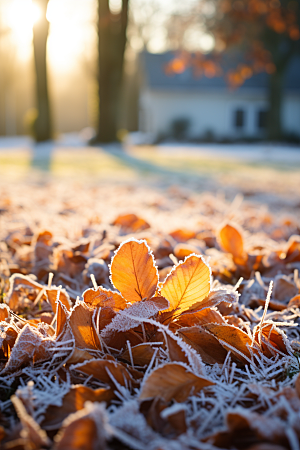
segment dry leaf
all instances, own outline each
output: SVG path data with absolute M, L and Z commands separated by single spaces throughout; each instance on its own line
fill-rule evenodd
M 44 430 L 42 430 L 35 420 L 28 414 L 21 400 L 15 395 L 11 396 L 11 400 L 16 410 L 18 416 L 21 422 L 23 428 L 22 432 L 22 436 L 25 441 L 25 447 L 33 450 L 39 450 L 42 448 L 51 446 L 51 442 Z
M 92 320 L 93 316 L 97 311 L 89 308 L 83 301 L 77 303 L 72 311 L 68 322 L 72 330 L 75 340 L 76 345 L 80 348 L 89 349 L 95 349 L 93 350 L 101 349 L 100 341 Z
M 152 343 L 142 343 L 130 348 L 130 352 L 128 349 L 122 353 L 120 357 L 124 359 L 130 363 L 133 361 L 134 365 L 142 366 L 142 367 L 149 364 L 152 358 L 155 351 L 154 344 Z
M 70 366 L 70 370 L 74 370 L 82 372 L 90 376 L 90 375 L 113 388 L 118 388 L 118 384 L 122 386 L 130 386 L 130 384 L 136 384 L 131 376 L 124 366 L 120 363 L 112 361 L 104 360 L 97 359 L 88 361 L 83 364 L 79 364 Z
M 112 389 L 106 389 L 102 388 L 94 390 L 82 385 L 78 385 L 71 388 L 69 392 L 64 397 L 61 406 L 50 405 L 47 409 L 42 425 L 45 430 L 56 430 L 60 428 L 64 420 L 71 414 L 83 409 L 86 401 L 93 402 L 106 402 L 108 405 L 115 396 Z
M 235 261 L 239 264 L 244 264 L 247 258 L 247 256 L 244 250 L 244 246 L 243 239 L 242 235 L 237 226 L 234 226 L 230 224 L 225 224 L 219 231 L 219 240 L 222 248 L 227 252 L 233 255 Z
M 150 228 L 150 226 L 143 218 L 139 217 L 135 214 L 123 214 L 125 215 L 120 215 L 114 220 L 113 225 L 121 226 L 122 230 L 128 232 L 132 231 L 135 232 L 144 230 Z
M 54 450 L 103 450 L 108 449 L 105 443 L 111 432 L 107 422 L 108 422 L 104 405 L 102 404 L 87 402 L 84 408 L 68 416 L 65 420 L 62 428 L 58 435 L 55 438 L 55 443 Z
M 88 289 L 82 294 L 84 302 L 91 307 L 109 307 L 116 311 L 122 310 L 126 308 L 128 304 L 124 298 L 117 292 L 108 290 L 100 286 L 97 290 L 92 289 Z
M 191 255 L 185 259 L 185 261 L 176 266 L 166 279 L 161 289 L 161 293 L 170 303 L 170 310 L 177 309 L 178 314 L 189 309 L 195 304 L 205 299 L 209 293 L 210 289 L 210 269 L 201 256 Z
M 193 348 L 200 354 L 203 361 L 208 364 L 213 364 L 217 363 L 222 364 L 225 360 L 227 352 L 219 342 L 214 336 L 207 332 L 203 328 L 196 326 L 191 327 L 178 329 L 178 335 L 188 344 Z
M 189 371 L 188 368 L 181 364 L 172 363 L 168 363 L 152 371 L 144 383 L 140 395 L 140 400 L 155 397 L 159 397 L 167 401 L 174 399 L 178 402 L 184 402 L 190 395 L 198 393 L 201 390 L 206 387 L 214 384 L 213 382 L 205 378 L 200 377 Z
M 168 233 L 178 242 L 185 242 L 191 239 L 195 238 L 196 234 L 194 231 L 188 229 L 182 228 L 184 229 L 179 229 L 172 231 L 174 232 Z
M 237 358 L 243 362 L 247 362 L 243 356 L 244 355 L 251 360 L 251 353 L 249 349 L 252 344 L 252 339 L 243 331 L 236 327 L 231 325 L 219 324 L 207 324 L 203 326 L 203 328 L 213 334 L 219 341 L 223 347 L 227 350 L 232 352 L 235 356 Z M 251 351 L 254 353 L 257 351 L 256 347 L 252 347 Z
M 130 240 L 125 242 L 120 246 L 112 260 L 111 267 L 111 279 L 114 285 L 121 293 L 126 300 L 132 303 L 145 299 L 149 299 L 156 294 L 155 293 L 158 281 L 158 273 L 155 265 L 153 256 L 148 246 L 145 241 Z

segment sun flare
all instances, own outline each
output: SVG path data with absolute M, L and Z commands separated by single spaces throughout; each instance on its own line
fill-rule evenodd
M 7 7 L 7 23 L 9 28 L 17 35 L 21 37 L 31 33 L 33 25 L 38 21 L 41 16 L 41 12 L 38 6 L 30 0 L 12 0 Z

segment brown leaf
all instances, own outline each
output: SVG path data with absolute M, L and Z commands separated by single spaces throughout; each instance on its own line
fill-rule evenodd
M 120 246 L 112 260 L 111 267 L 111 279 L 114 285 L 121 293 L 125 299 L 132 303 L 146 299 L 150 299 L 155 293 L 158 281 L 158 273 L 155 265 L 153 256 L 145 241 L 130 240 L 125 242 Z
M 56 313 L 57 305 L 57 300 L 61 300 L 59 301 L 64 305 L 67 310 L 71 310 L 72 304 L 70 298 L 68 294 L 65 290 L 57 288 L 52 287 L 52 288 L 46 290 L 46 295 L 54 313 Z M 59 291 L 59 296 L 58 294 Z
M 299 307 L 300 305 L 300 294 L 298 295 L 297 295 L 290 299 L 289 304 L 288 302 L 288 307 Z
M 1 305 L 0 303 L 0 322 L 3 321 L 10 316 L 10 310 L 8 306 L 6 304 L 2 303 Z
M 140 400 L 149 398 L 158 397 L 162 398 L 167 401 L 174 399 L 178 402 L 184 402 L 190 395 L 195 394 L 205 387 L 213 385 L 214 383 L 206 378 L 200 377 L 191 372 L 183 365 L 176 363 L 168 363 L 152 371 L 144 383 L 140 395 Z
M 77 348 L 74 348 L 74 350 L 72 354 L 68 360 L 67 361 L 68 364 L 75 364 L 82 363 L 86 361 L 95 358 L 86 350 L 81 350 Z
M 192 326 L 194 327 L 182 328 L 177 332 L 182 339 L 199 353 L 203 361 L 208 364 L 213 364 L 217 363 L 222 364 L 226 358 L 227 352 L 215 337 L 200 327 Z
M 56 437 L 55 435 L 55 443 L 54 450 L 103 450 L 107 450 L 106 441 L 110 433 L 105 408 L 102 404 L 92 403 L 88 402 L 84 408 L 71 415 L 66 418 L 60 431 Z
M 3 326 L 1 323 L 0 330 L 0 359 L 4 358 L 6 360 L 10 357 L 11 351 L 14 345 L 18 335 L 18 333 L 15 328 L 14 328 L 10 325 L 6 323 Z
M 207 324 L 202 327 L 206 330 L 213 334 L 220 342 L 223 347 L 227 350 L 232 352 L 235 356 L 237 358 L 243 362 L 246 361 L 240 353 L 244 354 L 248 359 L 251 359 L 251 354 L 248 347 L 251 347 L 252 339 L 243 331 L 236 327 L 231 325 L 219 324 Z M 252 348 L 253 353 L 255 353 L 257 346 Z M 234 352 L 236 348 L 238 352 Z M 229 346 L 225 345 L 229 343 Z
M 153 348 L 153 344 L 147 343 L 142 343 L 144 344 L 139 344 L 133 347 L 131 347 L 131 351 L 127 350 L 123 352 L 120 356 L 120 358 L 124 359 L 130 363 L 131 363 L 131 355 L 134 365 L 143 366 L 148 365 L 150 362 L 152 358 L 155 351 L 155 348 Z
M 169 234 L 178 242 L 185 242 L 191 239 L 195 238 L 196 234 L 194 231 L 184 228 L 180 229 L 177 229 L 170 233 Z
M 244 247 L 243 238 L 241 233 L 236 226 L 234 226 L 228 223 L 222 227 L 219 231 L 219 240 L 222 248 L 227 252 L 232 254 L 234 258 L 238 263 L 243 264 L 247 258 L 246 254 L 244 251 Z
M 275 278 L 274 282 L 273 295 L 274 299 L 278 300 L 282 302 L 287 303 L 295 296 L 299 293 L 299 290 L 294 282 L 284 275 L 277 275 Z
M 109 307 L 116 311 L 122 310 L 126 308 L 128 304 L 124 298 L 117 292 L 111 291 L 104 288 L 100 286 L 97 290 L 92 289 L 88 289 L 82 294 L 85 302 L 87 304 L 91 307 Z
M 15 395 L 11 396 L 11 400 L 14 406 L 23 428 L 22 432 L 22 436 L 25 441 L 25 448 L 29 448 L 33 450 L 39 450 L 42 448 L 51 446 L 51 442 L 47 436 L 44 430 L 42 430 L 38 424 L 27 412 L 21 400 Z
M 197 325 L 199 326 L 204 324 L 211 323 L 216 323 L 220 324 L 225 323 L 225 321 L 221 314 L 217 311 L 211 308 L 205 308 L 193 313 L 185 312 L 181 315 L 175 323 L 183 327 L 187 327 Z
M 49 349 L 53 347 L 54 343 L 51 338 L 44 338 L 38 331 L 26 324 L 19 334 L 14 346 L 11 352 L 10 357 L 6 365 L 1 374 L 9 373 L 17 370 L 26 364 L 31 364 L 48 359 L 52 353 Z
M 286 347 L 284 333 L 276 327 L 271 323 L 264 323 L 261 329 L 261 345 L 263 353 L 268 357 L 272 357 L 277 350 L 285 354 L 289 354 Z M 257 326 L 254 332 L 256 341 L 258 342 L 259 337 L 258 335 L 259 331 Z
M 170 303 L 170 309 L 177 309 L 178 314 L 192 307 L 196 303 L 201 301 L 206 298 L 210 290 L 210 269 L 201 256 L 191 255 L 185 259 L 185 261 L 176 266 L 172 272 L 168 275 L 161 289 L 161 293 Z
M 61 426 L 63 421 L 71 414 L 84 408 L 85 401 L 96 402 L 106 402 L 108 405 L 115 396 L 112 389 L 106 389 L 102 388 L 94 390 L 83 385 L 79 385 L 71 388 L 71 389 L 64 397 L 61 406 L 50 405 L 47 409 L 42 425 L 44 430 L 52 430 L 59 429 Z
M 10 277 L 10 289 L 7 296 L 7 299 L 9 307 L 12 311 L 16 312 L 19 310 L 20 306 L 19 300 L 23 294 L 31 293 L 31 299 L 34 301 L 38 294 L 43 288 L 43 286 L 33 280 L 29 277 L 18 273 L 14 274 Z
M 88 361 L 83 364 L 79 364 L 70 366 L 70 370 L 74 370 L 82 372 L 90 376 L 90 375 L 113 388 L 118 388 L 118 384 L 122 386 L 130 385 L 131 384 L 135 385 L 136 384 L 131 376 L 124 366 L 120 363 L 112 361 L 96 359 L 98 360 L 94 360 Z
M 150 228 L 150 226 L 143 218 L 139 217 L 135 214 L 123 214 L 125 215 L 120 215 L 114 220 L 113 225 L 121 226 L 122 230 L 128 232 L 132 231 L 133 232 L 141 231 Z
M 75 339 L 75 343 L 77 347 L 81 348 L 90 349 L 95 349 L 93 350 L 101 349 L 100 341 L 96 331 L 92 320 L 94 312 L 94 309 L 90 309 L 83 301 L 77 303 L 72 311 L 71 315 L 69 319 L 69 324 L 72 330 Z

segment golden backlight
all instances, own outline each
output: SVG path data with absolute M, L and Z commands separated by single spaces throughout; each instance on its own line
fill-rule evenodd
M 12 0 L 7 6 L 7 24 L 10 29 L 21 39 L 25 36 L 31 33 L 34 23 L 38 21 L 41 16 L 41 12 L 38 6 L 30 0 Z

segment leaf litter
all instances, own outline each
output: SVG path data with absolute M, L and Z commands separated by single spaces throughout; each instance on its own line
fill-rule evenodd
M 61 191 L 61 185 L 42 186 L 34 198 L 30 185 L 26 195 L 12 186 L 4 188 L 0 200 L 0 444 L 2 449 L 175 449 L 241 449 L 262 450 L 299 449 L 300 429 L 300 331 L 300 250 L 299 223 L 296 218 L 273 215 L 264 208 L 238 201 L 238 207 L 210 194 L 188 194 L 177 187 L 163 195 L 153 191 L 140 193 L 120 187 L 107 194 L 107 207 L 94 213 L 92 206 L 104 189 L 89 189 L 77 197 Z M 50 189 L 55 194 L 49 199 Z

